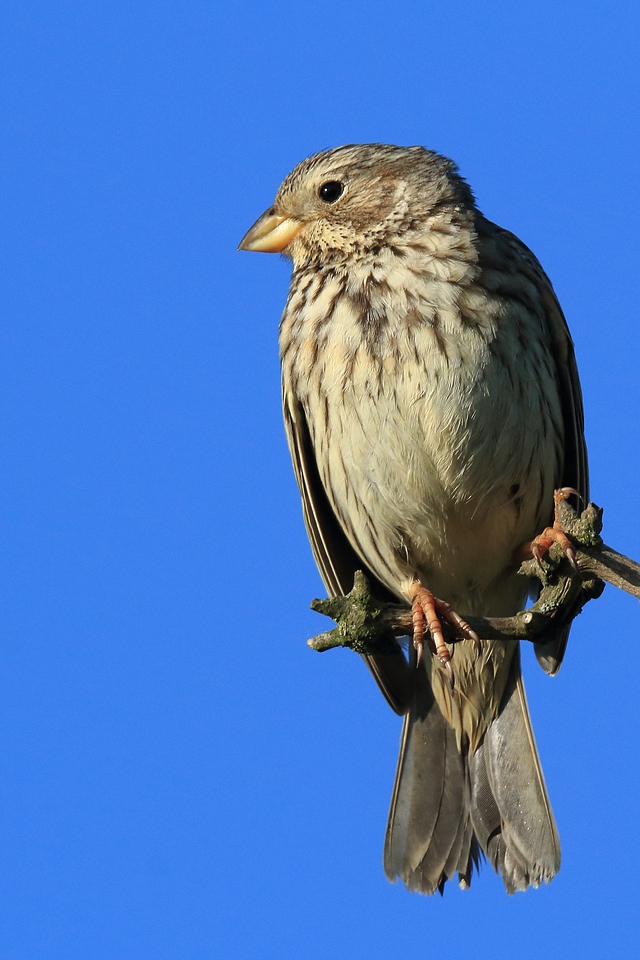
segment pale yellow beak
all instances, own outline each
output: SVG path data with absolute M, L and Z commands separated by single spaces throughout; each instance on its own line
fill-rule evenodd
M 297 234 L 303 226 L 302 222 L 292 218 L 276 215 L 274 209 L 270 208 L 256 221 L 245 235 L 239 245 L 238 250 L 274 253 L 282 251 Z

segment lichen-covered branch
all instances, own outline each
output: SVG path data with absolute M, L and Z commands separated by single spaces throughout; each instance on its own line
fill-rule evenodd
M 481 639 L 504 640 L 518 639 L 545 641 L 545 631 L 572 620 L 580 613 L 585 603 L 600 596 L 604 588 L 604 580 L 640 599 L 640 565 L 605 545 L 600 538 L 603 510 L 591 502 L 579 517 L 566 501 L 559 505 L 562 527 L 576 547 L 578 572 L 573 570 L 560 549 L 555 544 L 541 562 L 531 560 L 522 564 L 519 573 L 530 578 L 537 577 L 542 582 L 539 598 L 532 607 L 508 618 L 481 618 L 462 615 Z M 352 592 L 344 597 L 313 601 L 311 608 L 330 617 L 338 624 L 334 629 L 311 638 L 307 644 L 319 652 L 338 646 L 346 646 L 360 653 L 387 653 L 395 638 L 412 633 L 411 611 L 408 605 L 380 602 L 373 597 L 364 573 L 357 572 Z M 459 640 L 454 627 L 443 623 L 448 643 Z
M 578 554 L 578 564 L 581 574 L 597 577 L 640 599 L 640 564 L 621 554 L 603 543 L 600 547 L 581 550 Z

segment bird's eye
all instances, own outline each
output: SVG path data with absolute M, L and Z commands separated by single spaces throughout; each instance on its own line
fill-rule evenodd
M 338 181 L 329 181 L 324 183 L 319 187 L 318 194 L 321 200 L 327 203 L 333 203 L 338 200 L 344 191 L 344 187 L 342 183 Z

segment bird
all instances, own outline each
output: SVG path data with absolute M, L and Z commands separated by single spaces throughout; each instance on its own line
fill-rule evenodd
M 390 707 L 405 718 L 384 846 L 384 871 L 391 881 L 401 880 L 410 891 L 433 894 L 455 878 L 463 889 L 486 857 L 510 894 L 552 880 L 560 866 L 560 843 L 532 729 L 522 677 L 519 641 L 479 641 L 464 616 L 511 616 L 525 606 L 533 584 L 517 572 L 520 556 L 538 556 L 553 537 L 554 500 L 575 492 L 588 500 L 588 473 L 582 399 L 572 339 L 551 283 L 534 254 L 512 233 L 486 219 L 454 162 L 424 147 L 355 143 L 320 152 L 300 162 L 279 187 L 274 202 L 244 235 L 239 250 L 283 253 L 292 263 L 291 285 L 279 328 L 284 423 L 312 550 L 329 596 L 342 596 L 352 589 L 355 571 L 365 572 L 376 598 L 412 604 L 414 644 L 397 641 L 392 651 L 364 657 Z M 558 673 L 569 633 L 565 626 L 534 647 L 538 661 L 548 675 Z M 456 623 L 463 639 L 446 644 L 441 621 Z

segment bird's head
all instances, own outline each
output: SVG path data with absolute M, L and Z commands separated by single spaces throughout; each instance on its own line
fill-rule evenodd
M 239 249 L 266 252 L 282 252 L 292 259 L 296 268 L 306 265 L 339 262 L 345 258 L 375 253 L 384 247 L 403 246 L 429 227 L 429 219 L 443 206 L 467 210 L 473 206 L 473 196 L 469 187 L 459 174 L 453 162 L 419 146 L 403 147 L 379 144 L 344 146 L 317 154 L 301 162 L 286 178 L 277 193 L 274 204 L 253 225 L 240 243 Z

